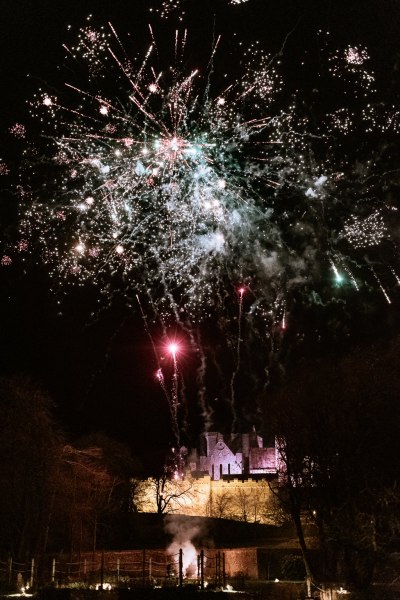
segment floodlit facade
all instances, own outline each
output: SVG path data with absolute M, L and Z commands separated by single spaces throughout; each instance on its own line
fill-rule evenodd
M 213 481 L 218 481 L 228 476 L 276 475 L 278 470 L 278 452 L 276 446 L 264 447 L 262 438 L 256 432 L 241 434 L 233 434 L 225 436 L 217 432 L 208 432 L 201 435 L 199 449 L 192 450 L 187 461 L 189 470 L 193 476 L 203 476 L 207 473 Z
M 240 521 L 279 524 L 282 519 L 278 503 L 271 488 L 278 484 L 279 454 L 275 446 L 265 447 L 262 438 L 255 433 L 224 435 L 217 432 L 207 432 L 200 437 L 199 447 L 190 451 L 183 449 L 179 452 L 179 458 L 184 458 L 184 463 L 173 472 L 171 478 L 166 481 L 162 492 L 165 499 L 169 499 L 165 512 L 180 513 L 185 515 L 235 519 Z M 144 512 L 157 512 L 157 481 L 149 478 L 144 483 L 142 500 L 140 510 Z

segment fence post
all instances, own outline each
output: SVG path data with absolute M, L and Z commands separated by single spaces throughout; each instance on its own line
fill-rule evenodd
M 30 583 L 29 587 L 32 588 L 33 588 L 34 582 L 34 576 L 35 560 L 33 557 L 31 560 Z
M 100 578 L 100 589 L 103 590 L 104 588 L 103 583 L 104 585 L 104 551 L 102 551 L 101 555 L 101 559 Z
M 120 558 L 117 558 L 117 583 L 119 583 L 120 575 Z
M 183 552 L 181 548 L 179 551 L 179 587 L 182 587 L 183 583 Z
M 146 551 L 147 550 L 143 549 L 142 568 L 142 579 L 143 587 L 145 586 L 146 574 Z
M 215 556 L 215 580 L 216 586 L 218 586 L 220 581 L 220 552 L 218 551 Z
M 11 584 L 12 576 L 12 556 L 10 556 L 8 560 L 8 582 L 9 586 Z
M 222 555 L 222 572 L 223 588 L 226 588 L 226 576 L 225 559 L 225 552 L 223 552 Z
M 54 585 L 55 579 L 56 561 L 56 560 L 54 557 L 52 560 L 51 580 L 51 581 Z
M 200 585 L 202 591 L 204 588 L 204 550 L 202 549 L 200 553 Z
M 311 598 L 311 578 L 309 577 L 306 578 L 307 592 L 307 598 Z
M 151 557 L 149 558 L 149 562 L 148 573 L 149 581 L 151 581 L 152 573 L 152 559 Z

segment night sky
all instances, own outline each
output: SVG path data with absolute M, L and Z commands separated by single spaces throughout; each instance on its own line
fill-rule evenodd
M 49 272 L 32 257 L 0 269 L 0 374 L 22 373 L 29 376 L 50 392 L 57 406 L 57 416 L 68 436 L 73 438 L 90 431 L 101 430 L 126 443 L 147 465 L 158 460 L 171 440 L 169 408 L 155 377 L 156 366 L 150 341 L 134 297 L 127 299 L 117 289 L 110 299 L 102 300 L 90 286 L 73 290 L 66 295 L 50 293 Z M 147 23 L 151 22 L 159 40 L 169 36 L 176 26 L 174 13 L 166 20 L 148 9 L 161 7 L 155 0 L 93 0 L 81 2 L 62 0 L 0 0 L 0 71 L 1 75 L 0 156 L 10 169 L 10 174 L 0 179 L 1 240 L 4 247 L 11 243 L 16 232 L 18 202 L 13 186 L 24 143 L 10 136 L 9 129 L 16 123 L 23 123 L 29 132 L 30 126 L 27 104 L 39 86 L 56 93 L 63 85 L 65 70 L 62 43 L 70 38 L 69 25 L 75 30 L 85 25 L 89 13 L 97 26 L 110 21 L 117 30 L 134 37 L 136 47 L 146 49 Z M 228 6 L 228 0 L 186 0 L 184 21 L 191 41 L 187 63 L 205 62 L 215 33 L 222 35 L 221 50 L 216 59 L 216 64 L 233 71 L 238 41 L 260 40 L 267 51 L 276 54 L 284 44 L 287 56 L 306 52 L 318 62 L 317 31 L 328 31 L 338 47 L 361 44 L 368 47 L 379 86 L 391 87 L 400 63 L 398 33 L 400 29 L 400 6 L 397 0 L 302 0 L 249 0 L 244 5 Z M 293 313 L 298 320 L 293 331 L 306 331 L 304 344 L 299 344 L 295 333 L 287 332 L 286 358 L 345 352 L 353 344 L 365 344 L 398 331 L 398 302 L 395 291 L 390 307 L 376 291 L 361 300 L 348 300 L 346 312 L 331 307 L 325 314 L 322 307 Z M 203 426 L 196 402 L 190 400 L 181 417 L 186 426 L 188 444 Z M 195 394 L 195 357 L 188 351 L 181 358 L 180 367 L 189 400 Z M 210 360 L 209 393 L 213 396 L 228 394 L 228 384 L 223 385 L 224 368 Z M 209 322 L 202 337 L 208 353 L 221 342 Z M 215 414 L 216 425 L 228 429 L 232 416 L 223 404 Z M 243 381 L 243 402 L 248 404 L 248 427 L 252 422 L 253 398 L 247 398 Z M 287 75 L 295 81 L 300 77 L 287 62 Z M 262 365 L 256 364 L 255 377 L 263 372 Z M 160 333 L 150 325 L 151 332 L 156 338 Z M 331 91 L 322 89 L 319 93 L 328 95 Z M 261 425 L 254 416 L 253 424 Z

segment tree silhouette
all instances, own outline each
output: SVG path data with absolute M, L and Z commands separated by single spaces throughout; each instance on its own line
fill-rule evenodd
M 52 404 L 50 398 L 37 386 L 24 377 L 0 378 L 0 421 L 2 425 L 0 432 L 0 529 L 2 533 L 0 540 L 1 551 L 10 553 L 21 561 L 45 552 L 47 546 L 59 460 L 63 445 L 63 438 L 55 425 L 51 414 Z
M 323 360 L 299 366 L 293 371 L 287 384 L 274 394 L 273 407 L 284 467 L 282 496 L 286 499 L 297 528 L 305 559 L 308 560 L 308 550 L 304 537 L 304 525 L 307 521 L 315 524 L 324 561 L 323 577 L 347 581 L 362 588 L 370 583 L 374 575 L 374 568 L 399 544 L 398 519 L 394 511 L 400 499 L 397 488 L 399 473 L 396 459 L 400 449 L 400 418 L 399 410 L 400 384 L 397 368 L 400 345 L 400 337 L 388 342 L 381 342 L 365 349 L 357 349 L 338 360 Z

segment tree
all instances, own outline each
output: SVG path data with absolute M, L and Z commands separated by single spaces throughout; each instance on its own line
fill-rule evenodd
M 251 520 L 251 496 L 250 492 L 245 489 L 240 488 L 236 491 L 233 502 L 235 515 L 237 516 L 238 520 L 245 522 Z
M 148 484 L 145 480 L 135 477 L 130 479 L 130 510 L 134 513 L 138 513 L 143 511 L 146 503 L 146 497 L 148 488 Z
M 132 474 L 138 466 L 132 458 L 128 449 L 123 445 L 98 432 L 82 438 L 73 445 L 66 445 L 63 449 L 59 474 L 60 485 L 57 492 L 58 524 L 66 524 L 59 534 L 59 540 L 67 540 L 71 552 L 85 550 L 96 550 L 99 544 L 103 547 L 113 540 L 117 541 L 121 536 L 121 530 L 127 527 L 128 515 L 131 510 L 130 497 L 131 493 L 130 480 Z
M 158 514 L 170 513 L 179 511 L 179 509 L 192 500 L 193 496 L 192 487 L 192 483 L 176 473 L 172 473 L 167 462 L 163 468 L 162 472 L 149 478 L 145 482 L 145 491 L 146 503 L 153 507 Z
M 231 493 L 227 490 L 222 490 L 218 492 L 212 491 L 210 494 L 208 502 L 208 513 L 210 517 L 217 518 L 232 518 L 233 514 L 233 497 Z
M 99 519 L 115 510 L 113 499 L 114 490 L 118 482 L 117 478 L 105 467 L 102 449 L 94 447 L 81 449 L 68 445 L 63 448 L 62 463 L 62 477 L 64 485 L 59 490 L 59 498 L 62 511 L 67 512 L 65 522 L 68 523 L 68 535 L 70 551 L 97 550 Z
M 63 438 L 55 424 L 51 412 L 53 406 L 49 396 L 30 380 L 22 377 L 0 378 L 0 421 L 2 425 L 0 432 L 0 529 L 2 533 L 0 543 L 1 550 L 22 561 L 42 555 L 46 550 L 49 538 L 52 505 L 57 478 L 58 467 L 63 445 Z
M 397 372 L 400 339 L 396 338 L 390 342 L 381 343 L 367 349 L 355 350 L 338 361 L 322 361 L 302 366 L 293 371 L 291 380 L 274 395 L 275 426 L 279 434 L 282 461 L 284 465 L 282 498 L 286 501 L 297 529 L 306 567 L 311 568 L 304 527 L 307 522 L 315 525 L 324 562 L 323 577 L 347 582 L 361 588 L 369 585 L 380 559 L 398 544 L 398 526 L 391 510 L 382 510 L 383 506 L 396 507 L 398 502 L 397 485 L 399 471 L 393 458 L 400 454 L 400 418 L 398 400 L 400 396 L 400 384 Z
M 155 496 L 158 514 L 173 512 L 175 512 L 192 498 L 192 485 L 189 481 L 180 479 L 170 479 L 166 473 L 161 474 L 163 475 L 151 479 L 153 490 L 155 492 Z
M 96 432 L 85 436 L 75 441 L 74 446 L 81 449 L 93 448 L 97 448 L 101 449 L 103 463 L 108 472 L 113 474 L 116 484 L 113 491 L 113 499 L 114 503 L 123 513 L 127 513 L 131 512 L 133 508 L 131 500 L 132 488 L 131 479 L 143 473 L 143 466 L 139 459 L 132 456 L 130 449 L 124 444 L 113 439 L 101 432 Z

